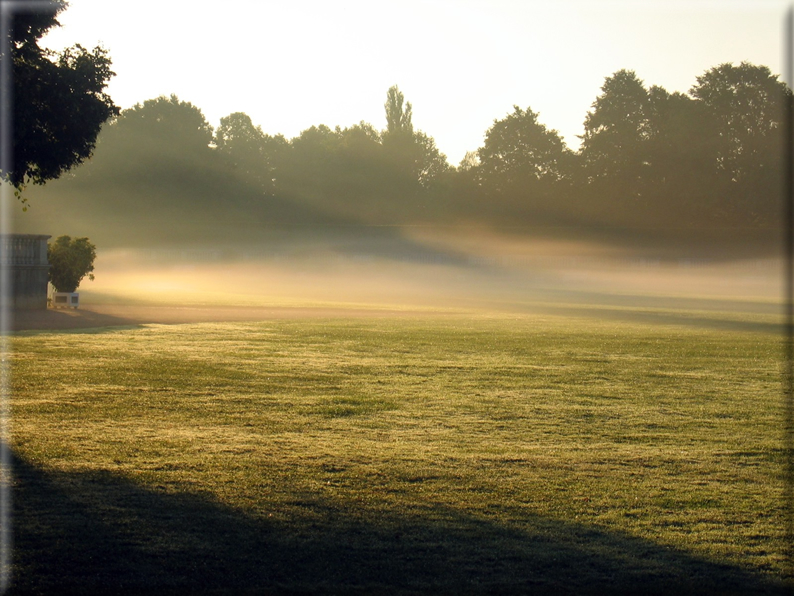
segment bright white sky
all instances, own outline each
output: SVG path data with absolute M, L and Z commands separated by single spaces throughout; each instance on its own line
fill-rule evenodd
M 45 44 L 55 49 L 78 43 L 89 48 L 101 43 L 109 51 L 116 74 L 109 87 L 109 93 L 122 109 L 158 96 L 174 94 L 200 108 L 211 125 L 232 112 L 245 111 L 265 132 L 293 137 L 312 125 L 346 126 L 365 120 L 380 129 L 385 127 L 384 105 L 387 89 L 396 83 L 413 106 L 413 125 L 433 137 L 454 166 L 468 152 L 481 147 L 487 129 L 516 105 L 539 112 L 541 122 L 562 135 L 570 147 L 577 149 L 584 119 L 605 78 L 621 68 L 632 69 L 647 84 L 685 93 L 705 70 L 724 62 L 764 64 L 782 76 L 784 20 L 789 3 L 778 0 L 719 1 L 689 0 L 646 1 L 416 0 L 227 0 L 223 3 L 200 0 L 139 0 L 133 3 L 104 0 L 70 0 L 70 6 L 61 16 L 62 27 L 49 35 Z

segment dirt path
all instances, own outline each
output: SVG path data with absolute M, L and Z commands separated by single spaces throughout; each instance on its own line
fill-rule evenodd
M 208 322 L 264 321 L 271 319 L 298 318 L 371 317 L 389 317 L 421 314 L 421 310 L 372 309 L 350 308 L 275 307 L 215 306 L 210 307 L 194 306 L 187 307 L 146 305 L 83 305 L 78 309 L 51 309 L 35 311 L 12 311 L 11 331 L 42 330 L 61 330 L 117 326 L 130 326 L 144 324 L 174 324 Z

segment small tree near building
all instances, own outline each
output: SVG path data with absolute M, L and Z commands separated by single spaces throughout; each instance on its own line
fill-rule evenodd
M 48 259 L 50 264 L 49 281 L 57 292 L 74 293 L 85 276 L 90 280 L 95 280 L 92 272 L 94 268 L 93 264 L 96 257 L 96 247 L 86 238 L 78 238 L 72 239 L 68 234 L 58 238 L 48 246 Z

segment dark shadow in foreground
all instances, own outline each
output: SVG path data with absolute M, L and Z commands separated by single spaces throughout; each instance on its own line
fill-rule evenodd
M 427 515 L 369 514 L 360 510 L 352 511 L 317 494 L 295 494 L 296 502 L 308 513 L 288 525 L 248 515 L 225 506 L 208 497 L 188 493 L 167 494 L 158 487 L 144 488 L 109 472 L 46 473 L 20 457 L 14 455 L 14 570 L 9 594 L 124 594 L 129 593 L 256 594 L 517 594 L 538 593 L 569 594 L 631 593 L 654 594 L 784 594 L 782 584 L 735 566 L 716 563 L 643 540 L 582 525 L 535 516 L 520 530 L 427 503 Z
M 11 330 L 15 332 L 26 331 L 57 329 L 95 328 L 132 325 L 136 322 L 124 318 L 98 313 L 83 309 L 48 309 L 35 310 L 13 310 L 11 318 Z

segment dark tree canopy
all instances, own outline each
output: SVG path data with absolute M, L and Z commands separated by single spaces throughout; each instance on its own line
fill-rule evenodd
M 621 70 L 607 78 L 586 119 L 580 154 L 582 159 L 582 192 L 586 204 L 600 211 L 603 222 L 634 225 L 711 226 L 738 226 L 773 225 L 779 216 L 781 188 L 784 108 L 788 88 L 766 68 L 744 62 L 739 65 L 722 64 L 701 74 L 688 94 L 670 93 L 657 85 L 647 89 L 633 71 Z
M 642 149 L 642 173 L 636 184 L 642 188 L 633 194 L 645 197 L 663 209 L 676 212 L 679 222 L 691 223 L 709 215 L 715 208 L 714 180 L 710 172 L 713 153 L 713 138 L 710 118 L 702 103 L 680 92 L 670 93 L 658 86 L 653 86 L 649 89 L 644 126 L 645 137 Z
M 104 176 L 111 185 L 114 179 L 128 178 L 138 185 L 148 180 L 154 185 L 165 186 L 190 183 L 203 176 L 211 162 L 213 131 L 199 108 L 188 102 L 182 101 L 175 95 L 147 100 L 123 111 L 120 115 L 104 127 L 97 141 L 96 155 L 85 168 L 95 176 Z
M 784 117 L 787 96 L 790 92 L 785 85 L 765 67 L 744 62 L 739 65 L 722 64 L 709 70 L 700 77 L 689 93 L 705 107 L 711 127 L 712 152 L 709 169 L 726 195 L 727 201 L 725 209 L 732 212 L 741 212 L 749 219 L 767 219 L 778 210 L 782 168 Z
M 467 180 L 471 190 L 457 189 L 456 193 L 483 204 L 481 208 L 503 221 L 515 221 L 529 217 L 544 218 L 551 212 L 559 209 L 558 203 L 569 198 L 575 157 L 555 130 L 550 130 L 538 120 L 538 114 L 529 108 L 524 110 L 514 105 L 513 110 L 501 119 L 497 119 L 485 134 L 484 144 L 477 152 L 468 154 L 457 170 L 459 180 Z
M 617 188 L 617 192 L 634 194 L 636 187 L 635 183 L 641 174 L 643 159 L 643 142 L 647 137 L 646 122 L 648 105 L 648 92 L 643 83 L 633 71 L 621 70 L 607 78 L 584 123 L 585 133 L 582 138 L 581 152 L 586 176 L 592 182 L 604 181 Z
M 236 112 L 221 118 L 219 127 L 215 130 L 214 143 L 219 150 L 228 152 L 243 151 L 258 152 L 264 135 L 260 127 L 254 125 L 251 119 L 246 113 Z
M 486 132 L 485 143 L 478 151 L 481 176 L 496 190 L 502 190 L 541 183 L 554 184 L 570 174 L 566 169 L 571 154 L 556 131 L 548 129 L 538 121 L 538 114 L 529 109 L 524 110 L 514 105 L 514 111 L 501 120 L 495 120 L 491 128 Z
M 282 155 L 287 145 L 286 139 L 282 136 L 271 136 L 264 133 L 259 126 L 255 126 L 248 114 L 236 112 L 221 118 L 219 127 L 215 130 L 214 143 L 216 150 L 227 159 L 237 176 L 247 178 L 253 187 L 262 192 L 272 194 Z
M 168 97 L 163 96 L 145 101 L 124 111 L 114 125 L 119 129 L 123 128 L 139 139 L 146 139 L 160 146 L 171 144 L 175 150 L 205 153 L 213 139 L 213 130 L 198 107 L 189 102 L 180 100 L 175 94 Z
M 106 51 L 100 47 L 88 50 L 79 45 L 68 48 L 59 54 L 40 48 L 38 44 L 42 36 L 51 28 L 59 25 L 57 15 L 67 7 L 67 2 L 58 2 L 54 10 L 49 12 L 19 10 L 14 14 L 10 43 L 13 83 L 13 164 L 10 170 L 3 173 L 7 181 L 19 189 L 29 182 L 41 184 L 58 177 L 90 156 L 103 123 L 118 113 L 118 109 L 104 90 L 114 73 L 110 70 L 111 62 Z
M 778 134 L 782 126 L 787 89 L 785 84 L 772 74 L 768 67 L 743 62 L 738 66 L 728 63 L 712 68 L 697 78 L 697 82 L 690 91 L 691 95 L 700 101 L 712 111 L 718 124 L 720 136 L 724 138 L 727 147 L 730 151 L 725 157 L 729 159 L 740 153 L 754 153 L 762 141 Z

